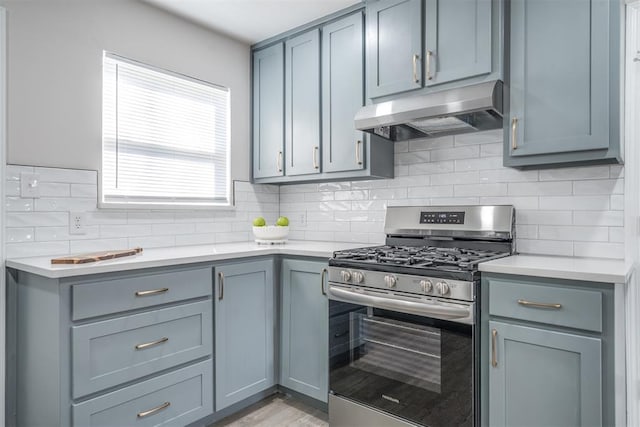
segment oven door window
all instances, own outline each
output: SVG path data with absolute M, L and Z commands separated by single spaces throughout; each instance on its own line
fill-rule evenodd
M 335 301 L 330 301 L 330 388 L 332 393 L 397 416 L 418 424 L 431 427 L 472 426 L 474 419 L 474 368 L 472 326 L 458 324 Z

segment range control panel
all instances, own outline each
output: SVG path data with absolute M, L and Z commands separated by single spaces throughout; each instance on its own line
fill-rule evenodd
M 464 224 L 465 212 L 436 212 L 422 211 L 420 217 L 420 224 Z

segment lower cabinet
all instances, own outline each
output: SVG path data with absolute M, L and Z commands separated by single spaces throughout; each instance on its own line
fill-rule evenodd
M 492 338 L 492 367 L 489 371 L 489 386 L 490 390 L 489 407 L 490 414 L 489 425 L 497 427 L 506 426 L 602 426 L 601 339 L 492 321 L 488 325 Z
M 499 427 L 522 426 L 600 426 L 621 425 L 615 405 L 616 376 L 614 364 L 617 343 L 614 328 L 614 284 L 493 274 L 482 274 L 482 307 L 486 307 L 482 319 L 482 368 L 481 397 L 483 426 Z
M 233 404 L 275 385 L 274 306 L 273 259 L 238 263 L 222 265 L 215 268 L 214 308 L 215 314 L 215 396 L 215 410 L 219 411 Z
M 324 292 L 323 270 L 327 267 L 326 263 L 319 262 L 284 259 L 282 263 L 281 277 L 282 289 L 282 300 L 280 368 L 280 384 L 290 389 L 326 403 L 328 392 L 328 300 Z

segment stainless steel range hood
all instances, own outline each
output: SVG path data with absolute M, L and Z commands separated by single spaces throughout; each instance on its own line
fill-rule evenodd
M 400 141 L 419 138 L 434 137 L 501 128 L 503 123 L 503 83 L 498 80 L 416 96 L 410 96 L 365 106 L 358 111 L 355 118 L 355 128 L 371 133 L 392 141 Z

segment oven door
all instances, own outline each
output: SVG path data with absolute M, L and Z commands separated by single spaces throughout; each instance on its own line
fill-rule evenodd
M 477 385 L 474 352 L 476 343 L 473 324 L 475 304 L 471 303 L 449 303 L 433 299 L 400 297 L 390 292 L 370 290 L 329 283 L 330 308 L 329 331 L 330 355 L 330 392 L 334 401 L 336 397 L 372 409 L 374 413 L 385 413 L 405 420 L 410 424 L 434 427 L 475 426 L 476 412 L 475 390 Z M 342 419 L 333 423 L 331 400 L 329 410 L 333 425 L 359 425 L 356 419 Z M 340 412 L 357 414 L 358 410 Z

